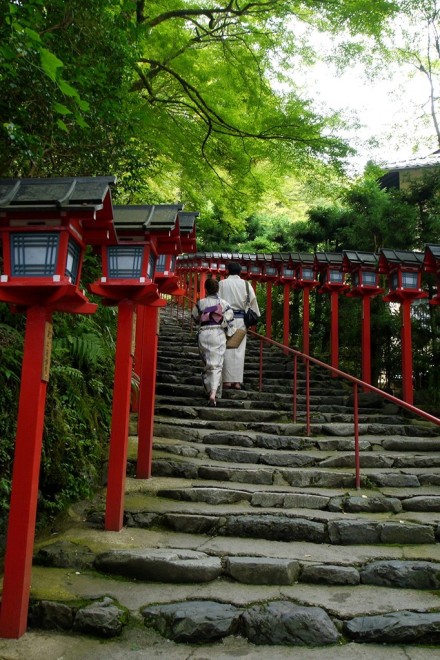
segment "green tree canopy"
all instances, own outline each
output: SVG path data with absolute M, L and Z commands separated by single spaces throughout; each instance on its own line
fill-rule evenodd
M 389 0 L 320 0 L 256 0 L 249 2 L 222 0 L 161 0 L 149 2 L 128 0 L 70 0 L 0 0 L 3 20 L 0 24 L 0 172 L 1 176 L 115 174 L 120 178 L 119 193 L 121 201 L 170 201 L 179 198 L 202 209 L 207 197 L 228 223 L 243 222 L 268 184 L 260 164 L 270 163 L 274 174 L 307 170 L 318 160 L 327 163 L 341 162 L 349 148 L 337 137 L 338 117 L 318 114 L 301 90 L 295 87 L 295 69 L 311 59 L 313 48 L 306 42 L 307 26 L 313 25 L 317 31 L 344 34 L 348 42 L 359 42 L 359 34 L 378 35 L 386 18 L 396 9 Z

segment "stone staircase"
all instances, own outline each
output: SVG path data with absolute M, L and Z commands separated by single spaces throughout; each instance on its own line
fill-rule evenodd
M 225 391 L 216 408 L 207 407 L 200 378 L 201 364 L 195 337 L 166 312 L 162 316 L 157 376 L 153 478 L 136 480 L 136 418 L 132 419 L 123 531 L 103 532 L 104 492 L 76 515 L 62 532 L 37 544 L 33 569 L 30 625 L 111 637 L 120 634 L 128 622 L 174 643 L 224 645 L 233 636 L 243 641 L 242 655 L 270 646 L 351 647 L 353 658 L 362 643 L 423 646 L 440 643 L 440 428 L 403 415 L 399 409 L 372 396 L 360 394 L 361 491 L 355 488 L 351 394 L 344 384 L 316 368 L 311 371 L 312 404 L 311 437 L 306 437 L 304 377 L 300 369 L 297 422 L 292 421 L 292 359 L 275 349 L 264 349 L 264 387 L 259 391 L 259 342 L 249 339 L 243 391 Z

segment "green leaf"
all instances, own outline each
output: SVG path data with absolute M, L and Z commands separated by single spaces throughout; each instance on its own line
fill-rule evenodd
M 67 96 L 76 98 L 80 98 L 77 90 L 66 82 L 65 80 L 61 79 L 58 82 L 59 89 Z
M 90 125 L 85 121 L 81 115 L 76 115 L 75 118 L 77 124 L 82 128 L 90 128 Z
M 76 100 L 77 104 L 81 110 L 86 111 L 88 111 L 90 108 L 90 104 L 86 101 L 78 97 Z
M 58 58 L 50 51 L 44 48 L 40 52 L 40 58 L 42 67 L 44 71 L 49 78 L 55 82 L 56 81 L 58 69 L 62 68 L 64 65 L 62 61 Z
M 60 119 L 58 119 L 56 123 L 57 123 L 58 127 L 65 132 L 68 132 L 68 128 L 64 121 L 63 121 Z
M 29 38 L 33 41 L 39 43 L 41 43 L 41 39 L 39 34 L 34 30 L 31 29 L 25 26 L 24 31 Z
M 62 104 L 55 102 L 53 105 L 54 111 L 58 113 L 58 114 L 65 115 L 72 114 L 71 110 L 66 106 Z

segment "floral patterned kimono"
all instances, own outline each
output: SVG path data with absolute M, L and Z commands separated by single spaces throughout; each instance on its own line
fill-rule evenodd
M 234 314 L 229 304 L 215 294 L 201 299 L 197 302 L 192 311 L 192 315 L 196 323 L 201 324 L 198 333 L 198 341 L 199 349 L 204 365 L 202 377 L 203 384 L 208 395 L 213 392 L 218 396 L 221 396 L 222 384 L 222 372 L 224 357 L 226 350 L 226 337 L 234 334 L 235 330 Z

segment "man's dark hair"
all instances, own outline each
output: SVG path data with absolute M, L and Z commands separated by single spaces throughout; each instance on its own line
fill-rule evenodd
M 240 274 L 242 269 L 241 265 L 237 262 L 229 262 L 227 265 L 227 269 L 229 274 L 234 275 L 238 275 Z
M 206 280 L 205 285 L 205 290 L 208 295 L 211 295 L 217 293 L 219 289 L 219 284 L 218 280 L 211 278 L 210 278 Z

